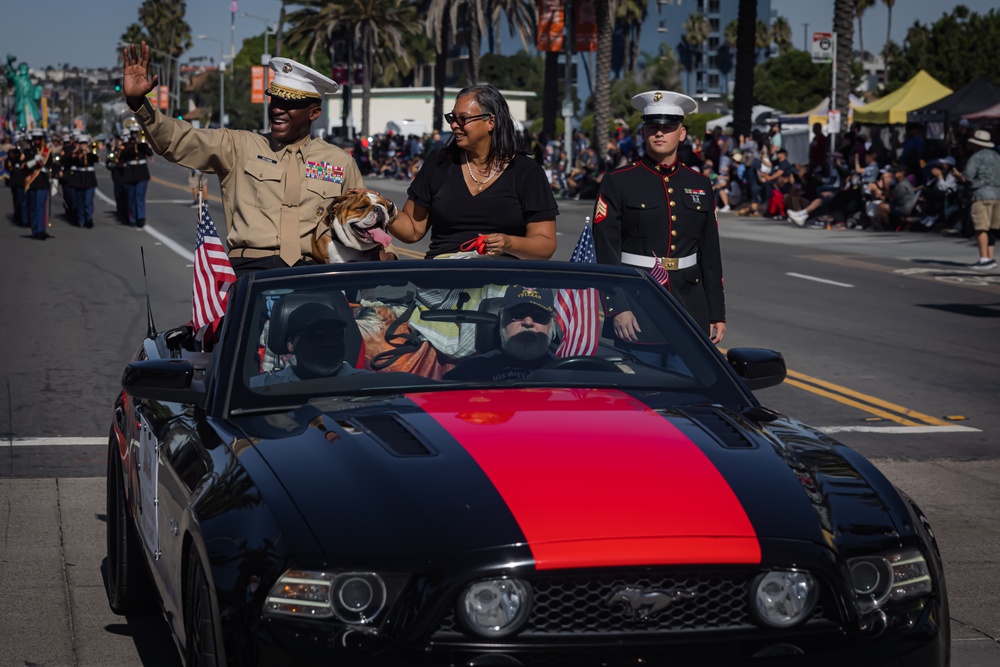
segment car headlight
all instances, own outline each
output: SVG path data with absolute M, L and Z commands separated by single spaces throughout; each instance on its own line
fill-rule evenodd
M 932 581 L 926 561 L 920 551 L 914 548 L 876 556 L 854 558 L 847 561 L 855 595 L 857 608 L 860 613 L 867 613 L 882 607 L 888 602 L 929 594 L 932 590 Z
M 470 584 L 459 597 L 457 608 L 457 614 L 463 626 L 474 634 L 489 638 L 497 638 L 507 636 L 519 630 L 528 619 L 531 603 L 531 589 L 527 583 L 514 578 L 503 578 L 478 581 Z
M 319 619 L 336 618 L 345 623 L 356 625 L 369 625 L 383 608 L 386 601 L 386 586 L 381 576 L 371 572 L 323 572 L 287 570 L 270 589 L 264 605 L 264 615 L 269 616 L 278 616 Z
M 813 613 L 818 597 L 818 587 L 814 578 L 807 572 L 795 570 L 775 570 L 758 576 L 752 587 L 752 607 L 755 617 L 766 625 L 779 628 L 788 628 L 805 621 Z

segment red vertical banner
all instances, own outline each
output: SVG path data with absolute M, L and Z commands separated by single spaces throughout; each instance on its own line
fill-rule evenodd
M 574 7 L 575 11 L 574 32 L 574 51 L 579 52 L 593 52 L 597 50 L 597 42 L 598 28 L 596 11 L 597 7 L 596 0 L 576 0 Z
M 563 50 L 565 15 L 563 0 L 539 0 L 538 13 L 538 31 L 536 45 L 539 51 L 552 52 L 558 52 Z
M 265 89 L 264 82 L 264 66 L 251 66 L 252 77 L 251 84 L 251 103 L 256 104 L 262 104 L 264 101 L 264 93 Z

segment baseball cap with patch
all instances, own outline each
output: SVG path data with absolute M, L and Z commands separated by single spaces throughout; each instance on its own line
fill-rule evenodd
M 686 95 L 668 91 L 648 91 L 634 96 L 631 101 L 633 107 L 642 112 L 643 123 L 661 124 L 682 122 L 685 115 L 697 111 L 698 105 L 694 99 Z
M 339 87 L 336 82 L 313 69 L 287 58 L 276 57 L 271 59 L 269 63 L 273 73 L 273 79 L 266 91 L 269 95 L 291 100 L 310 99 L 321 100 L 324 94 L 332 94 L 338 91 Z
M 502 309 L 505 310 L 524 304 L 533 305 L 551 314 L 554 309 L 554 299 L 551 290 L 543 288 L 526 287 L 519 285 L 511 285 L 506 290 L 503 297 L 502 305 Z

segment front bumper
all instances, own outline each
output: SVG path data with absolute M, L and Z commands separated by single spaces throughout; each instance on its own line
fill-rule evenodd
M 344 629 L 334 630 L 266 622 L 259 628 L 253 643 L 244 646 L 248 654 L 240 656 L 240 664 L 277 665 L 350 665 L 354 667 L 381 667 L 407 665 L 459 666 L 504 665 L 567 667 L 615 667 L 655 665 L 683 666 L 714 665 L 729 667 L 771 665 L 788 667 L 945 667 L 951 652 L 947 617 L 942 621 L 941 607 L 932 600 L 909 628 L 875 637 L 847 636 L 835 628 L 780 638 L 771 635 L 767 639 L 717 635 L 691 640 L 633 644 L 624 640 L 585 645 L 575 642 L 541 647 L 485 646 L 476 647 L 437 645 L 421 650 L 398 647 L 379 637 Z

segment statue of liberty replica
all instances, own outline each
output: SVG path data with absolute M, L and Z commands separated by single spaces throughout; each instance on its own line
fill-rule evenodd
M 14 110 L 16 122 L 16 129 L 30 130 L 41 126 L 41 115 L 39 105 L 43 90 L 41 85 L 32 84 L 29 72 L 29 66 L 25 63 L 21 63 L 18 69 L 14 69 L 15 56 L 8 54 L 6 76 L 8 86 L 13 89 L 14 101 Z

